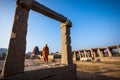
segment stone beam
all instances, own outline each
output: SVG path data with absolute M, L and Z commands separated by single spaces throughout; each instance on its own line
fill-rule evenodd
M 56 12 L 41 4 L 36 1 L 33 1 L 33 3 L 31 9 L 39 13 L 42 13 L 44 15 L 56 20 L 59 21 L 63 23 L 67 21 L 67 18 L 60 14 Z

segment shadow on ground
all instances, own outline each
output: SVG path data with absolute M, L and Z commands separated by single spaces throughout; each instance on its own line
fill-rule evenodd
M 120 78 L 108 76 L 102 75 L 99 73 L 91 73 L 79 71 L 77 71 L 78 79 L 79 80 L 120 80 Z

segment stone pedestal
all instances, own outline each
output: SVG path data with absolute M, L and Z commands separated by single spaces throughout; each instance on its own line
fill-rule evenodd
M 70 46 L 71 42 L 70 31 L 70 27 L 72 26 L 71 22 L 69 20 L 67 21 L 66 22 L 61 24 L 62 38 L 62 54 L 61 63 L 64 64 L 68 65 L 73 64 L 72 55 L 71 44 Z
M 29 9 L 25 8 L 21 5 L 20 6 L 19 0 L 17 0 L 17 5 L 14 18 L 14 22 L 11 34 L 11 36 L 8 50 L 5 61 L 3 66 L 2 75 L 3 77 L 12 75 L 24 72 L 24 62 L 25 54 L 26 46 L 26 42 L 27 26 L 27 22 L 29 13 Z

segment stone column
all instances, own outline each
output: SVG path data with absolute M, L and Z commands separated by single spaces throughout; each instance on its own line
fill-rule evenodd
M 89 59 L 90 55 L 89 51 L 87 51 L 87 52 L 87 56 Z
M 81 60 L 82 55 L 81 57 L 81 51 L 79 51 L 79 56 Z
M 103 56 L 103 54 L 101 52 L 100 48 L 98 48 L 98 53 L 100 58 L 104 57 Z
M 27 2 L 27 5 L 24 4 L 24 2 L 24 0 L 21 0 L 21 3 L 20 0 L 18 0 L 16 1 L 17 5 L 15 13 L 13 26 L 11 34 L 11 38 L 10 39 L 8 51 L 7 53 L 3 67 L 1 76 L 5 77 L 8 76 L 24 72 L 24 61 L 25 57 L 26 45 L 26 41 L 27 27 L 27 23 L 29 12 L 30 7 L 32 3 L 32 1 L 31 0 L 25 1 L 26 4 Z M 24 5 L 23 7 L 23 3 Z
M 84 56 L 84 51 L 81 51 L 82 58 L 86 56 Z
M 106 49 L 108 53 L 108 56 L 111 57 L 112 57 L 112 48 L 111 50 L 108 46 Z
M 117 45 L 118 52 L 120 55 L 120 45 Z
M 91 56 L 93 59 L 94 56 L 93 51 L 94 50 L 90 49 Z
M 87 54 L 85 49 L 84 52 L 84 57 L 87 58 Z
M 68 19 L 66 22 L 61 24 L 62 38 L 62 54 L 61 63 L 64 64 L 69 65 L 73 64 L 72 55 L 71 48 L 71 44 L 70 46 L 71 42 L 70 31 L 70 29 L 72 25 L 72 24 Z
M 76 61 L 77 59 L 77 54 L 75 50 L 73 53 L 73 60 Z
M 92 58 L 95 59 L 96 57 L 95 51 L 93 49 L 89 50 L 91 51 Z
M 103 48 L 101 51 L 101 53 L 103 56 L 104 58 L 104 53 L 105 55 L 104 50 Z

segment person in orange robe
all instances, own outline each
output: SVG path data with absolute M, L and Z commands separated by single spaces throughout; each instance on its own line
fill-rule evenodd
M 45 62 L 48 62 L 49 48 L 47 45 L 47 43 L 44 48 L 43 46 L 42 55 Z

